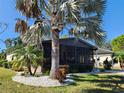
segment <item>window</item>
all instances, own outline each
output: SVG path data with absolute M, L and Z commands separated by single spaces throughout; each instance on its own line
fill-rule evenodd
M 84 63 L 84 56 L 82 55 L 80 55 L 80 63 Z

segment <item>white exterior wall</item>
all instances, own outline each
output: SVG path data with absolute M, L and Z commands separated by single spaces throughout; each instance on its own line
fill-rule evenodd
M 99 60 L 99 64 L 103 64 L 103 63 L 106 59 L 107 57 L 109 62 L 110 61 L 112 60 L 111 54 L 101 54 L 99 55 L 98 53 L 97 58 L 101 59 Z M 96 55 L 94 55 L 94 59 L 96 60 Z
M 99 59 L 100 57 L 99 64 L 102 65 L 103 65 L 103 63 L 106 59 L 107 57 L 108 59 L 108 61 L 112 61 L 112 59 L 111 54 L 102 54 L 97 56 Z M 120 67 L 120 63 L 118 62 L 119 63 L 113 64 L 113 67 Z M 94 59 L 96 59 L 96 55 L 94 55 Z
M 9 62 L 12 61 L 13 55 L 14 54 L 10 54 L 6 56 L 6 60 Z
M 105 55 L 101 54 L 103 55 L 98 55 L 99 59 L 100 58 L 99 62 L 104 63 L 102 62 L 106 60 L 107 57 L 109 62 L 110 60 L 111 62 L 112 58 L 110 54 L 103 54 Z

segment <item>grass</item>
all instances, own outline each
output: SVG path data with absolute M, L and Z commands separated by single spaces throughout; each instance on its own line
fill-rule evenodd
M 15 75 L 15 72 L 7 69 L 1 68 L 0 69 L 0 93 L 120 93 L 124 92 L 124 81 L 123 76 L 113 75 L 106 75 L 102 74 L 96 75 L 91 74 L 77 75 L 73 75 L 73 79 L 77 82 L 76 83 L 68 86 L 60 87 L 49 88 L 35 87 L 28 86 L 14 82 L 11 79 L 11 77 Z

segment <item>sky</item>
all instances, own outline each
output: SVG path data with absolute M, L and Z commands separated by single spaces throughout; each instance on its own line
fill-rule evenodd
M 107 32 L 107 39 L 110 40 L 111 40 L 116 37 L 122 34 L 124 34 L 124 0 L 107 0 L 106 8 L 105 13 L 103 17 L 103 24 L 102 28 Z M 8 25 L 8 27 L 4 33 L 0 35 L 0 39 L 4 40 L 8 38 L 13 38 L 18 36 L 19 34 L 14 32 L 15 26 L 16 18 L 25 18 L 16 10 L 15 5 L 15 1 L 17 0 L 0 0 L 0 22 L 5 23 L 9 24 Z M 0 49 L 4 49 L 5 47 L 5 46 L 0 40 Z M 0 30 L 1 32 L 1 28 Z

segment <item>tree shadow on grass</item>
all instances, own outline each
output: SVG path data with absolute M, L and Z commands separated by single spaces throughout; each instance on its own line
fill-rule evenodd
M 74 82 L 70 84 L 68 85 L 70 86 L 77 86 L 79 85 L 75 82 Z
M 81 82 L 88 81 L 86 82 L 96 83 L 97 85 L 98 86 L 102 88 L 104 88 L 102 87 L 108 88 L 108 87 L 114 90 L 119 89 L 120 89 L 124 90 L 124 88 L 121 87 L 122 84 L 124 84 L 124 77 L 123 76 L 113 75 L 102 76 L 90 74 L 90 75 L 87 76 L 89 77 L 77 76 L 73 76 L 73 79 L 77 82 Z M 104 93 L 106 93 L 105 91 Z
M 72 79 L 78 82 L 91 81 L 92 83 L 92 80 L 98 79 L 100 77 L 97 75 L 90 74 L 86 76 L 73 75 L 73 78 Z M 95 78 L 96 79 L 94 79 L 94 78 Z
M 122 84 L 124 84 L 124 77 L 122 76 L 112 75 L 108 75 L 110 76 L 102 77 L 100 78 L 105 80 L 103 81 L 107 81 L 106 82 L 99 84 L 98 85 L 98 86 L 105 87 L 109 87 L 113 89 L 124 89 L 124 88 L 121 87 Z
M 124 77 L 122 76 L 110 75 L 112 76 L 103 76 L 93 75 L 92 74 L 88 75 L 89 77 L 87 78 L 88 77 L 78 76 L 74 75 L 76 76 L 73 75 L 73 79 L 76 81 L 80 81 L 81 82 L 85 81 L 94 82 L 99 83 L 97 82 L 101 83 L 104 82 L 102 83 L 106 82 L 115 83 L 123 84 L 124 82 Z M 92 77 L 90 78 L 90 76 L 94 76 Z M 82 79 L 82 77 L 83 77 L 83 78 Z
M 70 75 L 71 77 L 76 78 L 85 78 L 85 76 L 75 75 Z

